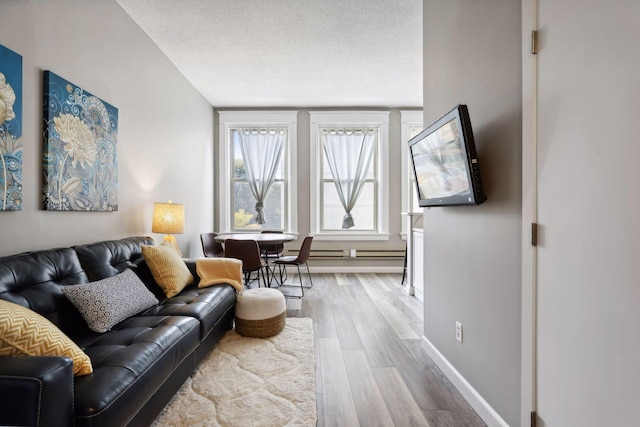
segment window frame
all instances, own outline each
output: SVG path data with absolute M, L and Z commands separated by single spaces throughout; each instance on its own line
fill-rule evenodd
M 285 143 L 283 157 L 284 162 L 285 186 L 284 232 L 297 234 L 297 159 L 296 151 L 297 143 L 297 111 L 219 111 L 219 159 L 218 164 L 220 169 L 218 190 L 220 206 L 218 210 L 220 216 L 219 225 L 220 232 L 247 232 L 247 230 L 237 230 L 233 228 L 233 220 L 234 216 L 232 210 L 235 204 L 231 199 L 234 193 L 233 188 L 236 181 L 234 171 L 233 144 L 231 133 L 234 129 L 251 127 L 260 128 L 287 128 L 287 139 Z M 277 180 L 273 182 L 283 182 L 283 180 Z
M 403 212 L 411 213 L 415 213 L 412 201 L 415 196 L 415 185 L 411 163 L 409 155 L 408 142 L 411 137 L 411 128 L 416 127 L 423 130 L 424 115 L 423 111 L 413 110 L 401 110 L 401 178 L 401 203 Z M 403 217 L 401 228 L 401 239 L 406 240 L 407 224 Z M 417 213 L 423 213 L 420 209 Z
M 323 240 L 380 241 L 389 240 L 389 165 L 388 159 L 389 123 L 390 111 L 310 111 L 310 228 L 315 240 Z M 375 176 L 374 201 L 375 206 L 374 219 L 374 230 L 322 230 L 323 220 L 322 204 L 323 185 L 326 181 L 323 176 L 323 163 L 324 155 L 320 133 L 322 129 L 331 127 L 344 128 L 370 127 L 378 129 L 378 139 L 375 153 L 374 172 Z

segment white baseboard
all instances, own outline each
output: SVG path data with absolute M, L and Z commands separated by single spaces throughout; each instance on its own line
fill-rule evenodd
M 489 427 L 510 427 L 489 404 L 439 351 L 425 336 L 422 336 L 422 348 L 433 360 L 478 414 Z
M 310 268 L 311 273 L 403 273 L 403 267 L 390 267 L 362 266 L 358 267 L 354 266 L 342 266 L 338 267 L 322 266 L 314 266 Z

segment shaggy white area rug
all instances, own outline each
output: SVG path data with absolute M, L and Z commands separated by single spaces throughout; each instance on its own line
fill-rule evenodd
M 276 336 L 264 339 L 242 337 L 233 330 L 228 332 L 210 354 L 203 360 L 198 369 L 185 383 L 153 423 L 153 427 L 256 426 L 264 427 L 301 426 L 316 426 L 316 404 L 314 341 L 312 320 L 307 318 L 287 318 L 284 330 Z

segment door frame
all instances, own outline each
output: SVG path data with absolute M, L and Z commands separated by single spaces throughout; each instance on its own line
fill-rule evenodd
M 538 194 L 537 181 L 538 161 L 537 157 L 538 103 L 538 56 L 532 52 L 532 31 L 538 31 L 538 0 L 522 0 L 522 152 L 522 273 L 521 298 L 521 426 L 532 426 L 532 414 L 536 411 L 537 403 L 537 248 L 532 241 L 533 225 L 538 223 Z

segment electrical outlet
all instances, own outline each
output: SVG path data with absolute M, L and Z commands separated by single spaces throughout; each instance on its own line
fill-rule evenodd
M 462 325 L 460 322 L 456 321 L 456 340 L 460 342 L 461 344 L 463 341 L 463 332 Z
M 356 249 L 350 249 L 350 256 L 351 258 L 355 258 L 357 253 Z

